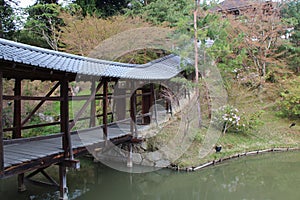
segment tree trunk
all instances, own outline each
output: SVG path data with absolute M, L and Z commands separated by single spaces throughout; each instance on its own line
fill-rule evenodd
M 196 1 L 195 9 L 194 14 L 194 42 L 195 60 L 195 74 L 196 92 L 197 103 L 198 117 L 198 122 L 199 128 L 202 127 L 202 121 L 201 110 L 200 99 L 199 82 L 199 78 L 198 61 L 198 45 L 197 28 L 197 16 L 198 6 L 198 2 Z

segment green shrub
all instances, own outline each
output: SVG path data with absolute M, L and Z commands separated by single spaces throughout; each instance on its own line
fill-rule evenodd
M 193 140 L 199 143 L 201 143 L 203 141 L 204 137 L 202 133 L 198 130 L 195 134 L 193 138 Z
M 285 90 L 280 93 L 281 99 L 276 103 L 276 107 L 278 110 L 279 115 L 282 117 L 295 118 L 299 118 L 300 116 L 300 86 L 299 88 L 300 77 L 298 77 L 298 78 L 294 80 L 289 82 L 288 86 Z
M 281 97 L 282 97 L 281 101 L 277 102 L 277 105 L 279 109 L 279 115 L 283 117 L 294 118 L 299 118 L 300 116 L 300 89 L 297 90 L 299 90 L 298 92 L 292 91 L 286 91 L 281 93 Z

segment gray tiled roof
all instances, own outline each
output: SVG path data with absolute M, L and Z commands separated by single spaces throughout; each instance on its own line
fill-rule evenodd
M 170 55 L 160 59 L 141 65 L 120 63 L 116 62 L 102 60 L 85 57 L 41 48 L 28 45 L 7 40 L 0 38 L 0 60 L 9 61 L 22 64 L 43 68 L 54 70 L 85 75 L 102 76 L 131 79 L 152 80 L 162 80 L 169 79 L 177 75 L 181 71 L 180 66 L 180 58 L 175 55 Z
M 211 10 L 214 11 L 225 11 L 236 10 L 242 8 L 247 7 L 254 4 L 260 2 L 257 0 L 224 0 Z

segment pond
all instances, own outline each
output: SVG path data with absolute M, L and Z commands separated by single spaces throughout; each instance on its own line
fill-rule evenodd
M 71 199 L 89 200 L 100 199 L 110 200 L 114 199 L 131 200 L 177 200 L 187 199 L 191 200 L 206 199 L 240 199 L 238 200 L 269 199 L 300 199 L 300 152 L 287 152 L 285 153 L 271 153 L 254 156 L 245 157 L 223 163 L 219 165 L 207 168 L 200 171 L 187 173 L 185 172 L 178 172 L 165 169 L 153 172 L 140 174 L 131 174 L 114 170 L 98 163 L 94 163 L 91 159 L 83 158 L 81 161 L 82 167 L 79 172 L 69 171 L 68 176 L 68 181 L 70 196 Z M 16 177 L 0 180 L 0 194 L 1 200 L 22 199 L 58 199 L 58 193 L 55 188 L 43 187 L 31 184 L 27 184 L 27 191 L 23 193 L 16 193 Z M 48 171 L 54 175 L 58 170 L 55 166 Z

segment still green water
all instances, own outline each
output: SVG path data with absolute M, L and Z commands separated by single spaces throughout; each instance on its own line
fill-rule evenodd
M 272 153 L 261 155 L 246 157 L 231 161 L 196 172 L 177 172 L 165 169 L 150 173 L 136 174 L 132 174 L 116 171 L 98 163 L 94 163 L 89 159 L 81 159 L 82 169 L 78 172 L 69 171 L 68 176 L 68 182 L 70 195 L 70 199 L 91 200 L 101 199 L 106 200 L 196 200 L 200 199 L 217 200 L 221 200 L 225 199 L 232 200 L 236 199 L 241 200 L 254 200 L 282 199 L 286 200 L 295 199 L 300 200 L 300 152 L 288 152 L 284 153 Z M 58 199 L 58 193 L 55 188 L 43 187 L 34 185 L 27 183 L 28 190 L 23 193 L 16 193 L 16 177 L 0 180 L 0 200 L 25 199 Z M 54 167 L 48 171 L 55 175 L 58 169 Z

